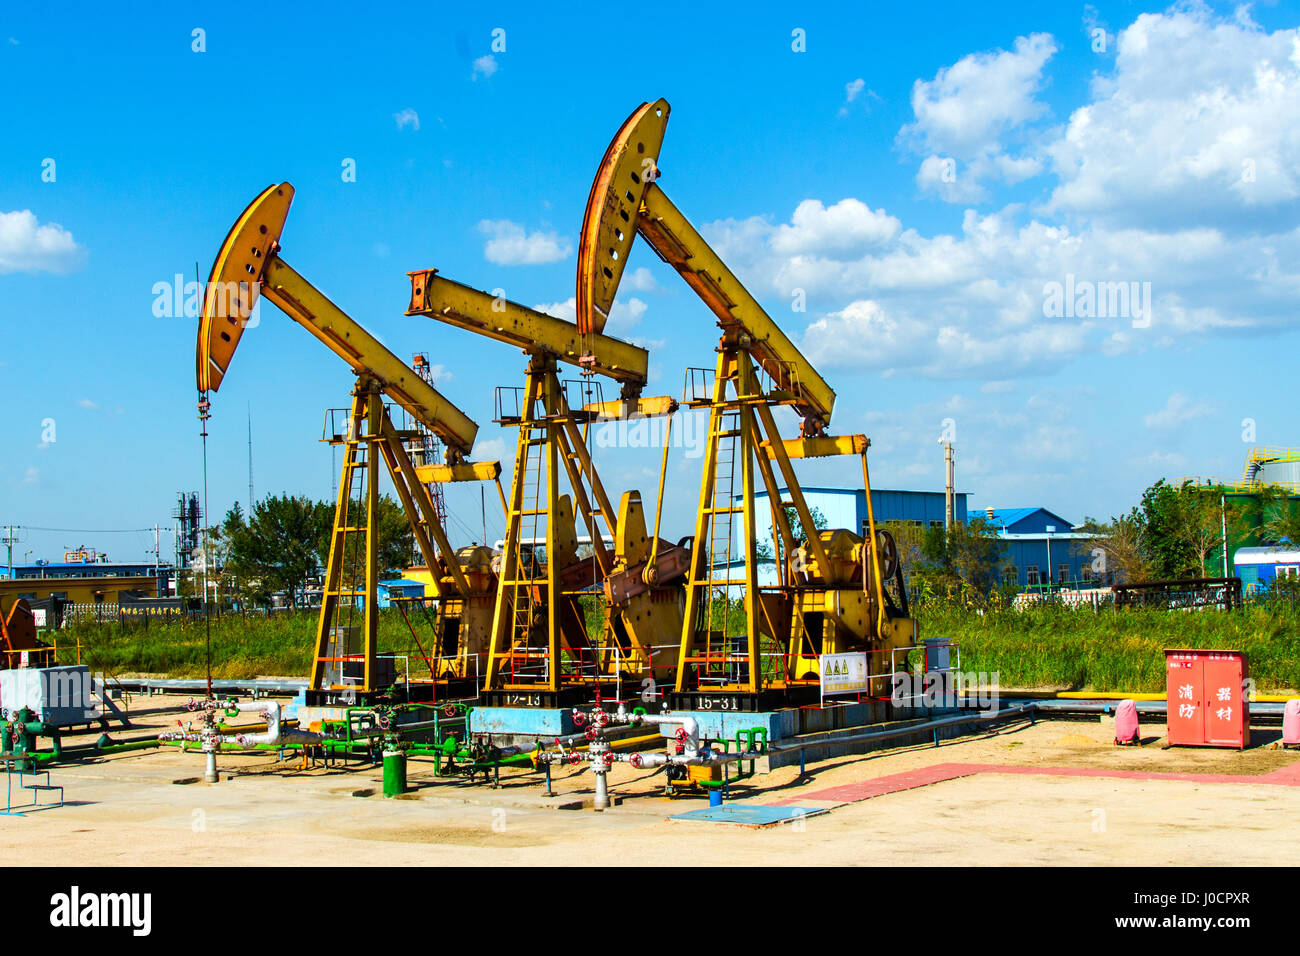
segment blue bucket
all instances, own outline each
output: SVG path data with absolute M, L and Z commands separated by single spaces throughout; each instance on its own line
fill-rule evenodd
M 712 807 L 718 807 L 723 805 L 723 794 L 720 788 L 711 788 L 709 791 L 709 805 Z

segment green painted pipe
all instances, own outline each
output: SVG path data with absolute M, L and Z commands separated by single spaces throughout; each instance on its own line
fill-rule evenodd
M 137 750 L 156 748 L 160 746 L 160 742 L 156 740 L 144 740 L 142 741 L 133 741 L 94 747 L 94 751 L 101 754 L 127 752 Z

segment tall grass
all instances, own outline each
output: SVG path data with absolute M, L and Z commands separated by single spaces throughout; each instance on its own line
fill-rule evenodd
M 80 643 L 80 661 L 107 675 L 162 674 L 174 677 L 198 677 L 207 674 L 207 624 L 202 620 L 152 621 L 147 627 L 137 622 L 124 626 L 117 623 L 75 622 L 57 634 L 58 663 L 76 663 Z M 212 674 L 218 678 L 251 678 L 258 675 L 281 676 L 306 676 L 312 664 L 318 615 L 304 612 L 271 616 L 227 615 L 210 619 Z M 380 653 L 421 655 L 400 612 L 394 610 L 381 612 L 378 639 Z M 425 652 L 434 653 L 431 625 L 418 609 L 407 611 Z M 423 672 L 424 664 L 412 665 L 413 672 Z
M 1040 604 L 1017 611 L 996 605 L 979 612 L 956 604 L 925 601 L 917 611 L 922 637 L 953 641 L 960 645 L 962 670 L 998 673 L 1001 687 L 1042 687 L 1139 692 L 1162 691 L 1165 685 L 1164 648 L 1238 649 L 1248 654 L 1250 671 L 1261 691 L 1300 688 L 1300 611 L 1286 603 L 1250 606 L 1240 611 L 1183 611 L 1156 609 L 1093 610 Z M 58 633 L 59 663 L 76 661 L 75 643 L 82 643 L 82 661 L 109 675 L 144 673 L 194 678 L 206 674 L 206 623 L 201 620 L 122 625 L 79 622 Z M 305 676 L 310 669 L 317 618 L 313 613 L 270 616 L 227 616 L 211 619 L 212 674 L 220 678 L 250 678 L 258 675 Z M 380 612 L 379 651 L 418 656 L 420 651 L 399 611 Z M 733 636 L 745 633 L 743 605 L 718 601 L 710 608 L 714 624 Z M 432 651 L 431 626 L 419 610 L 411 610 L 411 621 L 426 651 Z M 590 627 L 597 633 L 603 616 L 593 607 L 585 609 Z
M 1165 690 L 1164 648 L 1235 649 L 1247 653 L 1250 673 L 1261 691 L 1300 688 L 1300 613 L 1286 603 L 1252 606 L 1236 611 L 1186 611 L 1135 608 L 1119 610 L 1040 605 L 1018 611 L 994 607 L 980 612 L 932 603 L 918 611 L 922 637 L 951 640 L 959 644 L 962 670 L 997 673 L 1002 687 L 1051 687 L 1105 691 L 1156 692 Z

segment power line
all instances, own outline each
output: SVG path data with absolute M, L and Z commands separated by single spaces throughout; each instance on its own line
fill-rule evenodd
M 63 533 L 73 533 L 96 534 L 153 532 L 154 528 L 150 527 L 122 529 L 87 529 L 55 528 L 26 525 L 17 525 L 12 527 L 32 531 Z

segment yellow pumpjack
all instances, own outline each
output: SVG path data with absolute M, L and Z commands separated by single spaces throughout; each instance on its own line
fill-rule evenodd
M 678 273 L 712 312 L 721 331 L 715 369 L 689 369 L 684 404 L 709 411 L 710 419 L 676 673 L 674 706 L 695 709 L 749 710 L 816 697 L 821 654 L 867 651 L 872 693 L 887 694 L 891 650 L 916 643 L 917 628 L 908 611 L 893 538 L 875 526 L 867 463 L 867 437 L 826 435 L 835 402 L 834 391 L 670 200 L 660 185 L 659 156 L 671 107 L 662 99 L 641 105 L 622 125 L 602 158 L 587 203 L 580 239 L 577 280 L 577 328 L 582 335 L 598 335 L 604 327 L 637 233 Z M 818 530 L 794 472 L 793 460 L 847 454 L 861 458 L 867 518 L 862 529 Z M 778 584 L 761 587 L 755 523 L 756 475 L 768 492 Z M 779 435 L 772 409 L 790 407 L 801 419 L 799 437 L 787 440 Z M 733 634 L 727 626 L 730 608 L 744 602 L 744 634 Z M 807 534 L 797 542 L 787 507 Z M 736 465 L 740 467 L 740 492 L 733 493 Z M 743 525 L 738 540 L 732 531 L 736 516 Z
M 683 615 L 682 578 L 689 561 L 689 549 L 660 540 L 658 515 L 649 536 L 639 491 L 625 492 L 616 511 L 599 477 L 587 445 L 590 425 L 603 419 L 672 414 L 678 405 L 672 399 L 641 397 L 649 363 L 646 350 L 599 332 L 582 333 L 575 324 L 447 279 L 431 269 L 412 272 L 409 315 L 423 316 L 518 347 L 528 357 L 524 388 L 498 390 L 497 422 L 519 428 L 484 690 L 488 703 L 533 706 L 585 705 L 597 696 L 670 684 L 676 663 L 675 637 Z M 619 384 L 620 398 L 609 402 L 600 400 L 596 375 Z M 575 402 L 558 371 L 563 364 L 580 369 Z M 589 633 L 586 610 L 603 604 L 604 621 L 598 638 Z M 591 558 L 579 557 L 578 519 L 587 531 Z M 573 497 L 561 492 L 565 479 Z
M 454 553 L 427 487 L 430 482 L 491 481 L 499 487 L 500 463 L 467 461 L 477 434 L 477 424 L 282 259 L 280 241 L 295 190 L 288 182 L 268 187 L 242 212 L 219 249 L 206 287 L 197 343 L 197 383 L 206 415 L 207 393 L 219 390 L 259 297 L 267 298 L 347 363 L 356 378 L 345 429 L 327 429 L 326 440 L 345 447 L 308 694 L 310 704 L 364 703 L 393 685 L 393 675 L 377 652 L 379 548 L 376 514 L 381 460 L 392 482 L 428 571 L 438 605 L 433 654 L 428 654 L 430 673 L 422 697 L 472 692 L 486 648 L 496 581 L 480 546 Z M 446 447 L 446 463 L 414 464 L 407 448 L 420 435 L 396 427 L 384 400 L 391 400 Z M 363 501 L 354 509 L 353 488 L 363 482 Z M 353 626 L 359 600 L 361 625 Z

